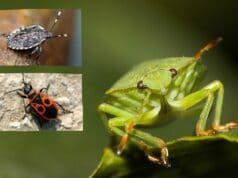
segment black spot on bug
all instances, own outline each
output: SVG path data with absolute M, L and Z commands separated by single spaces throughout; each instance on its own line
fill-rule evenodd
M 177 74 L 177 70 L 173 68 L 169 69 L 170 73 L 171 71 L 172 77 L 175 77 Z
M 49 99 L 46 99 L 45 98 L 44 103 L 49 104 L 50 103 Z
M 36 109 L 40 112 L 43 112 L 44 110 L 44 108 L 40 106 L 41 107 L 39 107 Z
M 145 89 L 146 88 L 146 84 L 145 86 L 143 80 L 141 80 L 137 82 L 137 88 L 140 89 Z

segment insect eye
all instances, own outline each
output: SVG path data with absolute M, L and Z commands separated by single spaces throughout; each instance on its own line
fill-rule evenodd
M 146 85 L 144 85 L 143 80 L 141 80 L 137 82 L 137 87 L 138 89 L 142 89 L 146 88 Z
M 177 70 L 173 68 L 169 69 L 170 73 L 171 71 L 172 77 L 175 77 L 177 74 Z

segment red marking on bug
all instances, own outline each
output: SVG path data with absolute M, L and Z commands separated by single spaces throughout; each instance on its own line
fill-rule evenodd
M 42 92 L 40 91 L 35 91 L 32 99 L 28 96 L 30 95 L 24 95 L 27 96 L 23 98 L 27 98 L 29 102 L 29 104 L 40 117 L 47 121 L 51 121 L 49 120 L 57 118 L 58 114 L 59 107 L 52 98 L 51 98 Z

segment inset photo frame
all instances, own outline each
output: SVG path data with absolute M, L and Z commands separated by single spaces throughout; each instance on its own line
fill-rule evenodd
M 17 9 L 15 10 L 0 10 L 0 66 L 4 66 L 9 65 L 9 66 L 24 65 L 56 65 L 77 66 L 81 66 L 82 62 L 81 47 L 81 9 Z
M 4 73 L 0 75 L 0 82 L 1 86 L 0 91 L 0 131 L 38 131 L 42 130 L 63 131 L 83 131 L 83 117 L 82 94 L 82 74 L 72 74 L 50 73 Z

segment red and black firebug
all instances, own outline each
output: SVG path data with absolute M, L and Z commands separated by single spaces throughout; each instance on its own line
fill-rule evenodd
M 35 90 L 30 83 L 31 82 L 25 82 L 24 78 L 24 74 L 22 74 L 23 76 L 23 80 L 22 82 L 24 86 L 21 88 L 13 90 L 10 91 L 5 93 L 6 94 L 13 92 L 15 92 L 21 97 L 28 100 L 28 104 L 24 106 L 25 108 L 25 113 L 31 113 L 37 120 L 41 128 L 45 123 L 49 123 L 50 121 L 57 120 L 59 114 L 59 110 L 62 110 L 62 113 L 72 113 L 72 111 L 66 110 L 62 105 L 57 102 L 52 98 L 48 96 L 47 92 L 49 88 L 50 84 L 46 85 L 48 86 L 39 90 Z

